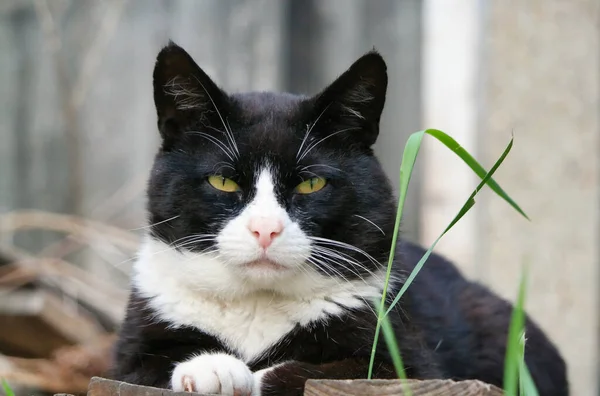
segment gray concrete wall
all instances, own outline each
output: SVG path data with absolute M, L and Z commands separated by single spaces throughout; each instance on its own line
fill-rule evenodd
M 479 203 L 476 250 L 482 279 L 502 295 L 512 300 L 516 296 L 521 265 L 530 263 L 530 288 L 527 307 L 532 316 L 549 334 L 567 360 L 573 395 L 598 396 L 598 306 L 600 219 L 600 72 L 599 53 L 600 49 L 599 2 L 595 0 L 498 0 L 487 2 L 482 61 L 483 111 L 480 115 L 480 128 L 477 136 L 480 157 L 490 166 L 499 155 L 514 131 L 515 147 L 498 172 L 497 179 L 530 215 L 532 222 L 525 221 L 505 203 L 488 192 Z
M 452 135 L 489 169 L 515 133 L 513 150 L 496 174 L 496 179 L 532 218 L 530 223 L 489 190 L 482 191 L 475 207 L 440 243 L 437 250 L 453 259 L 468 277 L 482 281 L 505 298 L 514 301 L 523 264 L 530 263 L 530 278 L 527 310 L 556 344 L 567 362 L 573 395 L 598 396 L 600 313 L 598 289 L 600 280 L 598 243 L 600 239 L 600 2 L 596 0 L 486 0 L 457 0 L 451 3 L 442 0 L 426 0 L 424 4 L 423 127 L 439 128 Z M 425 143 L 420 241 L 430 244 L 448 224 L 470 193 L 474 184 L 470 170 L 438 143 L 431 140 Z

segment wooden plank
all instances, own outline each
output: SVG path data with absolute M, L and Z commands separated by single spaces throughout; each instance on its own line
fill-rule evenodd
M 90 396 L 195 396 L 202 396 L 200 394 L 189 392 L 175 392 L 168 390 L 150 387 L 134 385 L 119 381 L 115 381 L 98 377 L 93 377 L 90 382 L 87 395 Z M 204 396 L 212 396 L 206 394 Z
M 457 382 L 450 380 L 430 380 L 426 381 L 408 380 L 405 384 L 398 380 L 310 380 L 306 382 L 305 396 L 312 396 L 376 396 L 401 396 L 405 394 L 403 390 L 406 385 L 410 386 L 411 391 L 414 396 L 502 396 L 502 391 L 496 387 L 477 381 L 467 381 Z M 168 390 L 134 385 L 123 382 L 110 380 L 105 378 L 93 377 L 90 382 L 87 396 L 201 396 L 197 393 L 175 392 Z
M 401 396 L 406 394 L 406 386 L 408 385 L 413 396 L 500 396 L 503 394 L 501 390 L 491 385 L 478 381 L 465 381 L 457 382 L 450 380 L 431 380 L 425 381 L 409 380 L 405 383 L 399 380 L 308 380 L 305 389 L 305 396 L 381 396 Z

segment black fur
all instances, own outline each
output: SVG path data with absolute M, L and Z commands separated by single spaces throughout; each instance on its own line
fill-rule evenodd
M 278 200 L 305 233 L 340 241 L 359 247 L 381 262 L 386 262 L 393 232 L 396 206 L 390 185 L 371 149 L 377 137 L 387 84 L 386 64 L 378 53 L 372 52 L 362 57 L 331 85 L 314 97 L 269 93 L 226 94 L 200 69 L 183 49 L 171 43 L 158 56 L 154 74 L 154 88 L 159 128 L 163 141 L 154 163 L 148 190 L 149 221 L 152 225 L 179 215 L 175 220 L 151 226 L 152 237 L 171 243 L 187 235 L 217 231 L 252 199 L 257 165 L 267 160 L 276 172 Z M 501 387 L 508 325 L 512 307 L 480 285 L 467 281 L 453 265 L 434 253 L 391 316 L 409 378 L 479 379 Z M 372 311 L 364 309 L 303 328 L 298 326 L 269 351 L 262 360 L 250 363 L 252 371 L 290 360 L 267 376 L 263 395 L 301 395 L 306 378 L 366 378 L 375 321 Z M 157 322 L 146 301 L 133 290 L 115 354 L 114 377 L 131 383 L 167 387 L 174 364 L 202 351 L 223 351 L 236 355 L 226 345 L 197 329 L 169 329 L 169 323 Z M 558 352 L 537 326 L 528 319 L 526 360 L 541 395 L 568 395 L 565 364 Z M 230 125 L 240 150 L 234 169 L 218 165 L 231 160 L 200 132 L 221 140 L 224 121 Z M 407 242 L 399 242 L 394 270 L 400 274 L 408 274 L 423 254 L 423 249 Z M 312 170 L 329 181 L 320 193 L 301 196 L 292 191 L 309 174 L 301 167 L 321 163 Z M 235 180 L 242 189 L 239 193 L 223 195 L 206 183 L 206 177 L 216 172 Z M 395 374 L 385 344 L 381 340 L 377 352 L 375 378 L 394 378 Z M 366 269 L 339 267 L 339 271 L 348 279 L 363 276 L 375 265 L 357 253 L 344 251 L 364 265 Z M 315 143 L 324 138 L 297 165 L 296 158 L 301 145 Z M 198 251 L 210 247 L 212 242 L 202 242 L 184 248 Z M 313 122 L 312 141 L 302 143 L 308 128 Z M 373 221 L 382 231 L 351 215 L 357 214 Z M 393 285 L 390 297 L 398 291 L 400 285 Z

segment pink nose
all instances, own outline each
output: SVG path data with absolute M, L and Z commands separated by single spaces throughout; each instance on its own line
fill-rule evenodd
M 269 218 L 261 217 L 257 217 L 251 219 L 248 226 L 250 230 L 257 239 L 260 246 L 265 249 L 270 246 L 274 238 L 280 234 L 283 230 L 283 224 L 280 220 Z

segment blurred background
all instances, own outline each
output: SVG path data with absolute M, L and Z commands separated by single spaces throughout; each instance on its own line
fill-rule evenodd
M 530 268 L 527 310 L 556 344 L 567 361 L 573 395 L 599 395 L 599 348 L 600 124 L 600 1 L 594 0 L 156 0 L 0 0 L 0 373 L 22 392 L 84 392 L 90 376 L 104 373 L 113 332 L 122 318 L 127 295 L 129 272 L 145 222 L 144 188 L 158 140 L 152 94 L 151 74 L 156 54 L 170 37 L 189 52 L 203 69 L 227 91 L 272 90 L 314 94 L 345 70 L 355 59 L 375 46 L 387 60 L 390 81 L 377 152 L 396 187 L 403 146 L 411 132 L 435 127 L 449 133 L 489 170 L 514 134 L 514 147 L 495 178 L 532 219 L 528 222 L 490 191 L 482 191 L 474 208 L 435 248 L 452 259 L 469 278 L 481 281 L 506 298 L 514 301 L 523 264 Z M 404 237 L 430 245 L 456 214 L 478 181 L 471 171 L 438 142 L 426 136 L 412 180 L 403 226 Z

